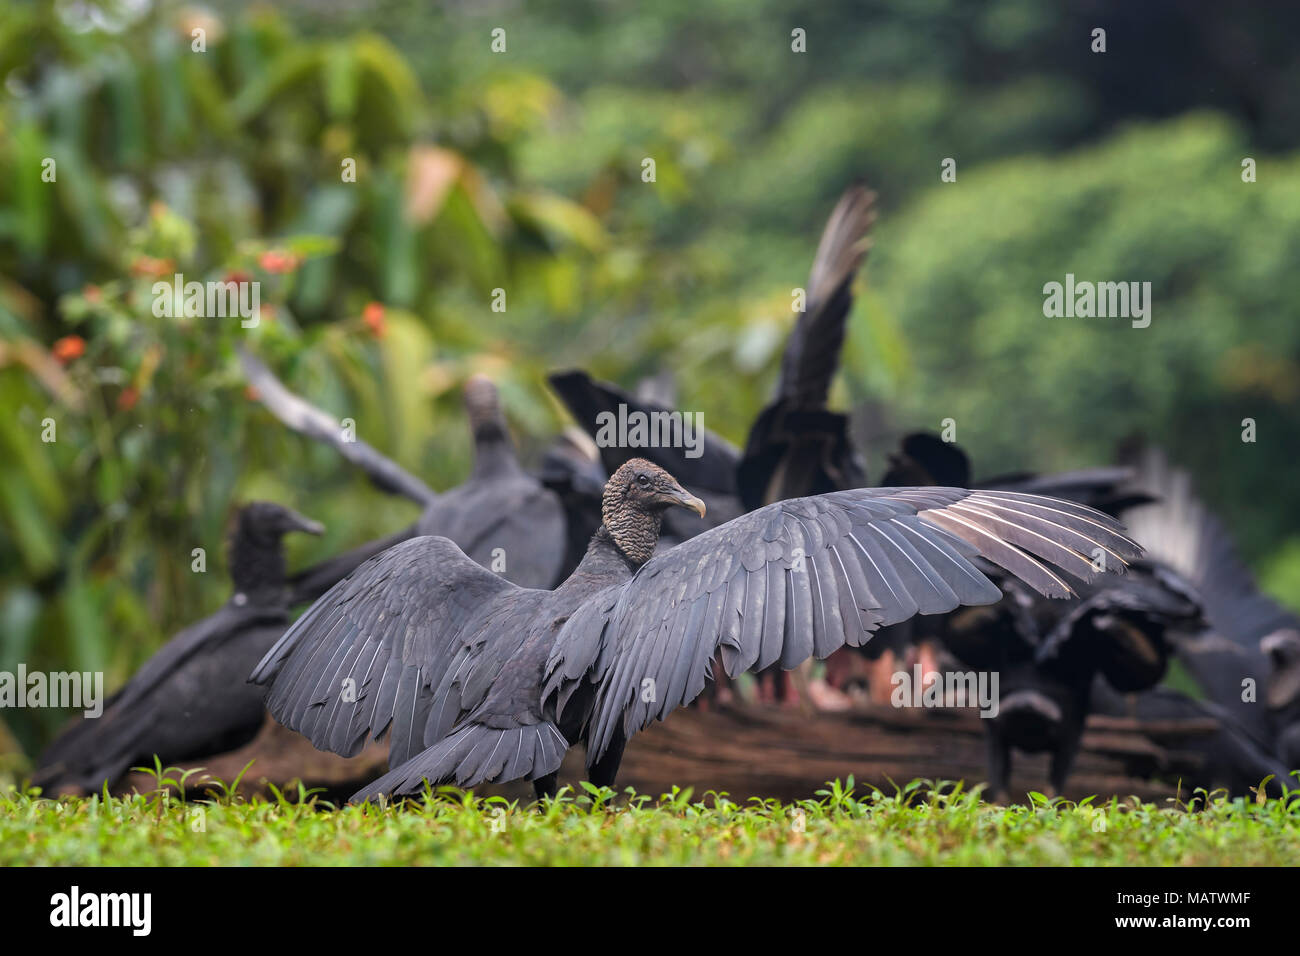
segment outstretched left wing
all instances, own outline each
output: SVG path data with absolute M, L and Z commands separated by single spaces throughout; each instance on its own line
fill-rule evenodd
M 810 657 L 824 658 L 843 645 L 862 645 L 876 629 L 921 614 L 947 613 L 960 605 L 993 603 L 1003 594 L 972 562 L 981 555 L 1048 596 L 1065 597 L 1074 593 L 1062 573 L 1091 582 L 1102 568 L 1118 571 L 1141 551 L 1111 518 L 1084 506 L 1032 495 L 951 488 L 856 489 L 779 502 L 740 517 L 651 559 L 628 583 L 590 598 L 565 624 L 548 659 L 545 695 L 561 712 L 576 697 L 593 702 L 587 733 L 589 766 L 621 735 L 625 737 L 697 697 L 711 677 L 712 658 L 719 650 L 728 676 L 778 663 L 788 670 Z

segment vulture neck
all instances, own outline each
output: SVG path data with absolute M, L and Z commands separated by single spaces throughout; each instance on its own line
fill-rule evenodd
M 257 604 L 280 603 L 283 597 L 286 579 L 286 564 L 282 539 L 280 535 L 239 528 L 232 537 L 228 551 L 228 564 L 237 595 L 242 594 L 247 602 Z
M 593 545 L 603 534 L 607 535 L 611 544 L 624 556 L 637 567 L 647 562 L 653 555 L 660 536 L 661 512 L 650 512 L 637 508 L 624 507 L 615 509 L 605 509 L 604 520 L 593 539 Z
M 522 472 L 503 422 L 493 420 L 474 424 L 475 456 L 471 479 L 486 479 L 512 475 Z
M 628 556 L 616 543 L 609 530 L 602 523 L 591 539 L 584 557 L 570 576 L 557 590 L 578 592 L 583 594 L 629 579 L 644 562 L 637 561 Z

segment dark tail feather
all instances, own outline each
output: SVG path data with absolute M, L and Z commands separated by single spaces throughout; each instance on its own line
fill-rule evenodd
M 506 782 L 522 778 L 535 779 L 558 770 L 570 744 L 552 723 L 544 723 L 503 729 L 474 724 L 465 725 L 438 743 L 392 770 L 352 796 L 349 802 L 360 803 L 383 794 L 401 795 L 419 792 L 426 780 L 432 785 L 453 783 L 464 788 L 492 782 Z
M 875 194 L 860 185 L 845 191 L 830 216 L 820 241 L 808 283 L 806 306 L 785 346 L 777 397 L 796 407 L 824 407 L 831 380 L 837 368 L 847 320 L 853 301 L 851 285 L 869 249 L 868 234 L 875 218 Z

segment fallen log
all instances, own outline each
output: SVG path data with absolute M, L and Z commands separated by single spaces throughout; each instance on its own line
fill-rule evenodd
M 876 785 L 887 793 L 914 779 L 961 781 L 969 788 L 985 780 L 985 746 L 982 723 L 974 709 L 931 710 L 868 706 L 854 711 L 808 715 L 791 708 L 737 704 L 709 710 L 684 709 L 634 737 L 627 748 L 618 784 L 655 797 L 677 787 L 728 793 L 734 801 L 757 797 L 791 800 L 809 798 L 828 781 L 853 775 L 859 786 Z M 1090 716 L 1082 749 L 1065 796 L 1078 800 L 1090 795 L 1161 801 L 1177 795 L 1179 775 L 1191 772 L 1194 755 L 1167 749 L 1155 740 L 1174 742 L 1215 732 L 1214 720 L 1151 720 Z M 191 762 L 181 769 L 205 768 L 188 780 L 190 792 L 202 793 L 214 776 L 231 783 L 252 760 L 238 787 L 245 796 L 269 793 L 268 783 L 292 792 L 298 782 L 339 802 L 386 769 L 387 741 L 371 742 L 359 756 L 347 759 L 316 750 L 306 739 L 269 720 L 252 742 L 235 751 Z M 1047 790 L 1047 755 L 1017 755 L 1011 793 Z M 584 755 L 580 746 L 571 751 L 561 772 L 561 782 L 575 785 L 581 779 Z M 533 796 L 530 784 L 520 783 L 480 789 L 527 801 Z M 152 790 L 153 778 L 137 773 L 124 780 L 123 790 Z

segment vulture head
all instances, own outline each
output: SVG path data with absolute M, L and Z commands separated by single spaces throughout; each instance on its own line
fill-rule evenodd
M 644 563 L 652 556 L 659 537 L 660 523 L 664 511 L 673 506 L 689 509 L 702 517 L 705 513 L 705 503 L 685 490 L 667 471 L 644 459 L 634 458 L 619 467 L 606 483 L 602 498 L 602 516 L 604 525 L 618 547 L 627 557 L 638 563 Z
M 297 531 L 320 536 L 325 530 L 323 525 L 279 504 L 255 500 L 243 506 L 236 513 L 228 547 L 229 570 L 238 592 L 246 595 L 263 589 L 278 588 L 284 584 L 285 566 L 282 538 L 287 533 Z
M 463 388 L 463 400 L 472 430 L 478 432 L 485 428 L 504 428 L 504 418 L 498 388 L 492 380 L 481 374 L 474 374 L 467 379 Z
M 236 514 L 234 538 L 260 542 L 266 544 L 274 544 L 286 533 L 298 531 L 314 535 L 321 535 L 325 529 L 322 524 L 306 517 L 289 508 L 272 502 L 254 501 L 242 506 Z

